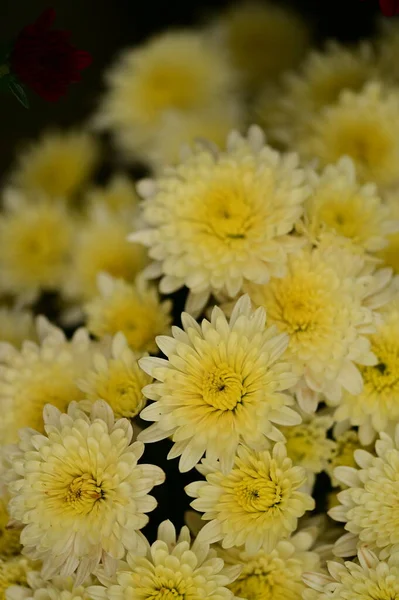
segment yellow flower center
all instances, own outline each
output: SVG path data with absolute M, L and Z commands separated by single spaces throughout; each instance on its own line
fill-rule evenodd
M 383 336 L 379 337 L 374 336 L 372 340 L 372 350 L 377 356 L 379 362 L 374 366 L 363 367 L 362 372 L 365 386 L 380 395 L 385 394 L 399 393 L 399 344 L 396 335 L 387 337 Z
M 374 212 L 366 209 L 362 198 L 355 195 L 344 199 L 342 197 L 338 199 L 334 197 L 323 201 L 317 215 L 319 221 L 325 224 L 331 229 L 343 236 L 353 240 L 359 243 L 372 236 L 375 229 L 376 216 Z
M 185 600 L 185 594 L 181 594 L 175 587 L 161 587 L 160 589 L 156 590 L 151 594 L 147 595 L 148 600 Z
M 206 226 L 207 232 L 223 240 L 236 240 L 245 239 L 248 231 L 251 227 L 253 220 L 250 207 L 245 200 L 246 195 L 242 185 L 237 182 L 235 186 L 230 183 L 211 189 L 205 199 L 205 204 L 207 220 Z
M 247 600 L 301 600 L 304 586 L 293 571 L 294 564 L 285 565 L 281 559 L 272 559 L 266 555 L 258 558 L 243 565 L 243 570 L 237 580 L 230 585 L 229 589 L 233 592 L 235 596 L 241 597 Z M 295 565 L 295 571 L 298 571 L 298 565 Z
M 241 376 L 236 373 L 230 366 L 224 365 L 216 367 L 213 372 L 206 373 L 204 377 L 203 388 L 203 398 L 206 403 L 218 410 L 225 411 L 234 410 L 238 404 L 242 402 L 243 397 L 245 393 L 245 389 L 242 383 Z
M 59 485 L 54 485 L 52 489 L 47 489 L 46 494 L 49 499 L 53 499 L 57 505 L 62 504 L 63 508 L 67 507 L 75 513 L 82 515 L 87 515 L 90 513 L 97 502 L 105 499 L 105 492 L 102 485 L 94 478 L 92 474 L 84 473 L 68 479 L 68 483 L 63 482 Z
M 266 511 L 279 505 L 282 499 L 282 491 L 281 486 L 273 481 L 259 478 L 257 479 L 246 477 L 237 485 L 235 491 L 238 504 L 247 512 L 253 512 Z
M 117 361 L 112 361 L 109 365 L 109 369 L 107 374 L 99 374 L 93 390 L 95 397 L 105 400 L 112 408 L 116 417 L 127 417 L 131 418 L 137 415 L 145 403 L 141 390 L 143 386 L 151 380 L 137 369 L 133 372 L 121 363 Z
M 141 83 L 141 98 L 143 105 L 153 114 L 171 107 L 177 109 L 186 110 L 197 104 L 198 100 L 198 79 L 197 74 L 192 72 L 188 65 L 182 65 L 159 63 L 152 68 L 143 79 Z

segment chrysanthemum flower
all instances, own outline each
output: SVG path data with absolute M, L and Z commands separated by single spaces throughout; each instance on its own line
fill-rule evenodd
M 139 201 L 139 197 L 136 191 L 134 182 L 128 177 L 122 174 L 117 174 L 112 177 L 108 184 L 104 187 L 95 187 L 87 191 L 86 197 L 87 203 L 95 209 L 96 206 L 103 204 L 111 211 L 118 213 L 125 210 L 134 210 L 137 206 Z
M 42 576 L 46 579 L 55 575 L 68 576 L 77 571 L 76 586 L 80 585 L 101 563 L 109 575 L 116 570 L 118 560 L 124 558 L 127 549 L 138 554 L 146 551 L 145 540 L 139 531 L 148 521 L 146 514 L 155 508 L 157 502 L 147 492 L 164 481 L 163 471 L 156 466 L 137 464 L 145 449 L 141 442 L 131 443 L 133 431 L 128 419 L 115 420 L 112 410 L 103 400 L 92 404 L 90 414 L 86 414 L 75 401 L 71 403 L 66 414 L 47 404 L 43 414 L 46 435 L 42 435 L 31 429 L 20 430 L 21 442 L 9 452 L 11 466 L 7 474 L 10 495 L 9 510 L 12 520 L 23 525 L 21 540 L 26 556 L 43 561 Z
M 16 307 L 12 308 L 1 306 L 0 309 L 0 342 L 6 342 L 11 344 L 17 348 L 20 348 L 24 340 L 36 340 L 36 335 L 33 316 L 32 312 L 26 309 L 21 309 Z
M 245 295 L 235 304 L 229 323 L 218 306 L 213 309 L 210 322 L 204 319 L 200 325 L 186 313 L 182 314 L 183 329 L 172 328 L 173 337 L 159 336 L 156 343 L 169 360 L 150 357 L 140 359 L 139 363 L 143 370 L 159 381 L 145 387 L 142 393 L 156 402 L 146 407 L 141 414 L 141 418 L 156 422 L 141 433 L 139 438 L 146 442 L 153 442 L 170 436 L 174 444 L 167 458 L 181 457 L 179 465 L 180 471 L 188 471 L 196 465 L 205 451 L 210 459 L 220 459 L 222 469 L 228 471 L 233 464 L 235 451 L 240 441 L 252 447 L 264 446 L 267 438 L 285 440 L 274 424 L 293 425 L 300 422 L 300 416 L 290 408 L 294 401 L 291 397 L 280 392 L 289 388 L 298 380 L 291 366 L 280 359 L 288 344 L 288 338 L 285 334 L 277 335 L 275 328 L 265 328 L 266 316 L 263 309 L 252 312 L 249 298 Z
M 371 82 L 359 93 L 344 90 L 336 104 L 327 107 L 314 117 L 307 132 L 298 140 L 297 147 L 304 157 L 311 159 L 318 158 L 323 166 L 335 162 L 343 155 L 349 155 L 354 161 L 361 182 L 374 182 L 380 186 L 388 187 L 397 184 L 399 180 L 397 166 L 399 158 L 399 104 L 397 91 L 385 88 L 379 84 Z
M 332 454 L 325 469 L 331 479 L 333 486 L 339 486 L 340 482 L 334 477 L 334 471 L 336 467 L 343 466 L 352 467 L 352 468 L 356 467 L 355 455 L 355 451 L 359 449 L 364 449 L 360 441 L 358 432 L 352 429 L 337 433 L 334 430 L 334 449 Z M 369 451 L 372 449 L 368 448 L 366 449 Z
M 239 566 L 224 566 L 223 560 L 218 557 L 216 551 L 205 544 L 201 544 L 196 540 L 192 545 L 188 528 L 183 526 L 178 538 L 174 527 L 170 521 L 165 521 L 159 526 L 157 539 L 150 547 L 148 543 L 147 553 L 145 557 L 139 557 L 129 552 L 127 556 L 127 563 L 118 570 L 114 581 L 104 580 L 105 587 L 95 586 L 89 588 L 90 597 L 94 600 L 125 600 L 129 598 L 133 600 L 141 600 L 145 598 L 170 600 L 205 598 L 212 600 L 234 600 L 233 593 L 227 588 L 237 576 L 240 570 Z M 100 573 L 99 578 L 103 580 Z
M 6 560 L 13 556 L 15 556 L 19 554 L 21 550 L 20 537 L 20 530 L 15 528 L 8 528 L 9 520 L 9 514 L 7 508 L 6 498 L 0 498 L 0 560 Z
M 136 417 L 146 404 L 146 400 L 142 393 L 142 388 L 153 380 L 138 366 L 137 357 L 129 347 L 123 334 L 120 332 L 113 337 L 109 358 L 102 353 L 94 354 L 93 359 L 94 368 L 84 373 L 84 377 L 77 382 L 88 400 L 93 402 L 99 399 L 105 400 L 111 406 L 116 418 L 126 417 L 131 418 Z
M 69 132 L 55 132 L 47 133 L 40 139 L 20 154 L 12 179 L 14 184 L 28 193 L 39 193 L 51 198 L 71 200 L 91 175 L 98 160 L 99 150 L 96 142 L 90 134 L 82 131 L 71 131 Z
M 98 277 L 98 283 L 99 295 L 95 297 L 86 305 L 87 323 L 88 330 L 94 335 L 99 338 L 109 335 L 113 335 L 120 331 L 124 334 L 130 347 L 137 352 L 155 352 L 157 349 L 155 337 L 169 332 L 171 321 L 171 302 L 168 300 L 161 302 L 156 287 L 149 285 L 139 276 L 133 285 L 120 279 L 115 279 L 102 272 Z
M 19 556 L 6 560 L 0 560 L 0 600 L 8 600 L 8 590 L 10 586 L 17 585 L 23 586 L 27 580 L 27 573 L 31 567 L 30 562 L 25 558 Z
M 225 291 L 231 296 L 238 294 L 245 280 L 260 283 L 266 282 L 271 275 L 278 276 L 284 272 L 287 253 L 295 247 L 294 238 L 287 236 L 302 213 L 302 204 L 308 194 L 303 171 L 298 168 L 298 161 L 295 155 L 280 156 L 277 152 L 264 145 L 264 136 L 259 128 L 251 127 L 247 139 L 234 132 L 228 137 L 227 150 L 216 154 L 207 146 L 199 146 L 175 169 L 168 169 L 153 182 L 144 181 L 138 191 L 146 197 L 143 206 L 146 228 L 131 235 L 131 239 L 150 247 L 149 254 L 154 261 L 154 275 L 163 274 L 160 286 L 162 292 L 169 293 L 185 285 L 191 290 L 189 307 L 193 310 L 204 305 L 211 291 Z
M 304 600 L 387 600 L 393 600 L 399 597 L 399 568 L 394 556 L 390 557 L 386 562 L 380 561 L 375 554 L 365 547 L 358 551 L 358 558 L 359 564 L 355 562 L 345 562 L 344 564 L 333 561 L 327 563 L 329 575 L 322 573 L 305 573 L 304 579 L 306 584 L 311 588 L 304 591 L 303 596 Z
M 364 445 L 370 444 L 380 431 L 387 431 L 389 427 L 399 421 L 399 296 L 398 296 L 381 310 L 382 321 L 378 326 L 377 331 L 370 336 L 371 349 L 377 358 L 377 363 L 373 366 L 364 366 L 360 368 L 364 383 L 363 390 L 358 394 L 344 393 L 339 405 L 335 411 L 334 418 L 337 422 L 348 422 L 352 425 L 359 427 L 359 441 Z
M 253 600 L 263 600 L 267 599 L 280 600 L 301 600 L 305 586 L 302 580 L 303 572 L 318 570 L 320 561 L 318 553 L 310 550 L 315 540 L 309 531 L 296 534 L 287 540 L 281 541 L 269 552 L 261 549 L 254 555 L 248 553 L 241 549 L 231 549 L 220 553 L 226 564 L 238 565 L 242 567 L 240 575 L 229 587 L 236 596 Z
M 75 586 L 75 578 L 71 576 L 67 577 L 56 576 L 50 581 L 45 581 L 38 571 L 31 571 L 27 573 L 25 585 L 13 585 L 8 588 L 7 593 L 7 600 L 92 600 L 87 589 L 93 582 L 92 578 L 87 579 L 83 585 Z
M 388 243 L 377 255 L 383 262 L 387 266 L 392 268 L 396 274 L 399 274 L 399 232 L 395 232 L 387 236 Z M 388 206 L 392 216 L 392 219 L 396 221 L 399 220 L 399 198 L 397 189 L 385 194 L 385 201 Z
M 379 303 L 370 300 L 369 294 L 389 283 L 390 273 L 385 271 L 374 273 L 371 265 L 369 273 L 365 272 L 366 265 L 362 256 L 349 251 L 345 246 L 341 247 L 333 237 L 328 236 L 315 248 L 306 247 L 289 258 L 287 276 L 273 279 L 266 285 L 246 285 L 246 289 L 256 306 L 262 306 L 266 309 L 269 321 L 277 326 L 279 330 L 290 334 L 289 351 L 290 360 L 303 370 L 303 384 L 315 393 L 324 393 L 329 401 L 338 402 L 344 388 L 354 394 L 361 393 L 363 384 L 361 373 L 356 365 L 376 365 L 377 359 L 370 349 L 370 341 L 365 335 L 375 330 L 375 312 L 371 309 Z M 308 396 L 302 385 L 297 390 L 300 406 L 307 412 L 314 410 L 313 395 Z
M 335 165 L 328 165 L 321 175 L 311 172 L 310 177 L 313 192 L 305 203 L 304 218 L 304 227 L 300 227 L 314 240 L 318 238 L 321 233 L 327 230 L 349 239 L 357 246 L 368 252 L 375 252 L 388 245 L 388 235 L 397 232 L 399 228 L 399 220 L 394 220 L 389 206 L 383 203 L 374 184 L 361 185 L 357 181 L 355 166 L 350 158 L 344 157 Z
M 228 51 L 234 66 L 238 69 L 246 85 L 251 89 L 258 89 L 265 81 L 275 79 L 284 71 L 295 67 L 300 61 L 308 47 L 310 40 L 310 34 L 307 26 L 300 16 L 286 7 L 282 7 L 275 4 L 254 1 L 232 6 L 216 23 L 215 33 Z
M 295 466 L 287 456 L 285 445 L 277 442 L 271 451 L 253 451 L 239 444 L 232 469 L 228 474 L 223 473 L 217 460 L 204 459 L 197 469 L 206 477 L 206 481 L 199 481 L 189 484 L 185 489 L 189 496 L 196 498 L 191 504 L 194 509 L 204 513 L 202 519 L 209 521 L 200 531 L 197 537 L 199 541 L 211 543 L 221 541 L 223 549 L 245 545 L 246 552 L 253 554 L 259 551 L 261 547 L 267 552 L 271 552 L 279 540 L 286 538 L 296 529 L 299 517 L 303 516 L 306 511 L 314 509 L 314 500 L 309 494 L 298 491 L 306 482 L 306 469 Z
M 97 277 L 100 272 L 105 272 L 115 277 L 132 281 L 148 262 L 147 253 L 140 244 L 132 244 L 125 239 L 131 229 L 132 213 L 123 211 L 118 213 L 106 208 L 104 204 L 99 204 L 88 214 L 88 219 L 83 221 L 75 239 L 72 251 L 72 263 L 66 287 L 66 293 L 70 298 L 89 300 L 97 294 Z
M 384 18 L 379 20 L 379 35 L 376 40 L 376 44 L 378 60 L 378 66 L 380 77 L 389 83 L 398 84 L 399 82 L 399 71 L 397 62 L 395 59 L 399 51 L 399 29 L 397 25 L 396 19 L 386 19 Z
M 71 219 L 63 205 L 54 202 L 50 206 L 45 202 L 37 202 L 33 203 L 18 194 L 7 194 L 5 201 L 5 210 L 0 217 L 0 234 L 1 242 L 0 265 L 1 286 L 5 291 L 21 296 L 21 299 L 33 299 L 41 289 L 58 290 L 65 280 L 71 249 L 72 225 Z
M 79 400 L 83 398 L 83 394 L 77 385 L 77 380 L 90 366 L 92 351 L 88 334 L 84 329 L 78 330 L 69 342 L 62 331 L 49 325 L 42 316 L 37 322 L 39 344 L 26 340 L 19 351 L 12 346 L 4 344 L 1 349 L 0 382 L 0 409 L 2 417 L 0 421 L 0 434 L 1 444 L 15 443 L 18 439 L 18 430 L 23 427 L 27 427 L 42 431 L 43 427 L 42 413 L 44 405 L 49 402 L 64 411 L 71 400 Z
M 341 505 L 330 510 L 329 514 L 333 519 L 345 523 L 345 529 L 349 532 L 336 542 L 335 551 L 338 556 L 353 556 L 356 552 L 356 544 L 365 543 L 372 550 L 378 551 L 382 560 L 399 550 L 399 516 L 396 508 L 397 504 L 399 473 L 399 426 L 397 426 L 394 438 L 383 432 L 375 445 L 376 457 L 364 450 L 356 450 L 354 454 L 358 469 L 342 466 L 335 469 L 334 474 L 337 479 L 348 487 L 337 496 Z

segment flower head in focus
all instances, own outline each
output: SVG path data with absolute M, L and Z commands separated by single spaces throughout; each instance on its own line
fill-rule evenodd
M 294 466 L 287 454 L 284 443 L 276 443 L 271 452 L 250 450 L 239 444 L 232 469 L 228 474 L 223 473 L 217 461 L 205 459 L 196 468 L 206 477 L 206 481 L 199 481 L 189 484 L 185 489 L 188 495 L 196 499 L 190 505 L 195 509 L 204 513 L 202 519 L 209 521 L 199 532 L 197 540 L 211 543 L 221 540 L 222 548 L 245 546 L 245 551 L 253 555 L 262 548 L 267 552 L 271 552 L 280 540 L 286 538 L 296 529 L 299 517 L 303 516 L 307 510 L 314 510 L 314 500 L 309 494 L 299 491 L 306 481 L 306 472 L 304 468 Z
M 87 326 L 89 331 L 98 338 L 122 332 L 133 351 L 140 352 L 155 352 L 157 349 L 155 337 L 169 332 L 171 321 L 171 302 L 168 300 L 161 302 L 156 286 L 149 285 L 139 276 L 134 283 L 128 283 L 120 279 L 115 279 L 102 272 L 98 277 L 98 283 L 99 295 L 95 297 L 86 305 L 85 310 L 87 317 Z
M 234 600 L 235 597 L 228 587 L 238 575 L 240 569 L 237 565 L 233 566 L 224 566 L 222 559 L 217 556 L 216 550 L 210 549 L 209 545 L 200 543 L 196 540 L 191 544 L 190 534 L 187 527 L 183 527 L 177 537 L 173 524 L 169 521 L 165 521 L 159 526 L 157 539 L 152 545 L 147 547 L 147 553 L 145 557 L 138 557 L 131 553 L 127 554 L 127 562 L 117 573 L 113 582 L 108 579 L 104 581 L 104 587 L 96 586 L 89 588 L 90 597 L 94 600 L 124 600 L 129 597 L 133 600 L 148 598 L 170 600 L 174 599 L 179 600 L 185 598 L 206 598 L 210 600 Z M 98 577 L 103 580 L 100 572 Z
M 137 464 L 145 449 L 141 442 L 132 442 L 133 431 L 128 419 L 115 420 L 113 412 L 105 402 L 97 401 L 92 406 L 88 415 L 76 402 L 71 402 L 65 415 L 49 404 L 44 409 L 45 436 L 31 429 L 22 429 L 20 443 L 9 450 L 10 467 L 7 473 L 8 487 L 11 498 L 9 508 L 11 518 L 22 525 L 21 541 L 26 555 L 43 561 L 42 576 L 46 579 L 55 575 L 68 576 L 76 572 L 76 586 L 80 585 L 101 563 L 109 576 L 115 572 L 118 560 L 123 559 L 128 550 L 138 554 L 146 552 L 146 542 L 139 530 L 149 521 L 146 514 L 155 508 L 157 502 L 147 492 L 164 481 L 163 471 L 154 465 Z
M 62 30 L 52 30 L 56 15 L 54 9 L 46 9 L 35 22 L 25 27 L 19 34 L 14 45 L 10 58 L 10 65 L 12 70 L 18 77 L 20 81 L 26 85 L 46 101 L 53 102 L 57 101 L 66 94 L 69 85 L 81 81 L 81 72 L 91 64 L 91 55 L 87 52 L 76 48 L 69 42 L 70 32 Z
M 163 275 L 160 285 L 161 292 L 169 293 L 185 285 L 190 289 L 188 309 L 192 311 L 203 307 L 212 291 L 226 291 L 228 295 L 235 296 L 241 289 L 245 280 L 257 283 L 267 282 L 271 276 L 281 276 L 284 272 L 288 253 L 298 245 L 290 233 L 296 220 L 301 216 L 303 202 L 308 194 L 303 171 L 299 169 L 296 155 L 281 155 L 264 144 L 264 137 L 260 129 L 253 126 L 245 139 L 234 131 L 228 138 L 227 149 L 216 154 L 208 146 L 199 146 L 177 167 L 166 171 L 152 182 L 144 181 L 138 191 L 147 197 L 143 204 L 144 228 L 131 235 L 131 240 L 142 243 L 149 248 L 149 255 L 154 261 L 154 273 Z
M 300 422 L 300 416 L 290 408 L 295 400 L 282 392 L 292 386 L 299 379 L 290 365 L 283 361 L 282 356 L 288 344 L 288 337 L 284 334 L 277 334 L 276 328 L 265 328 L 266 318 L 265 311 L 261 308 L 253 313 L 248 296 L 244 296 L 236 303 L 229 321 L 217 306 L 213 309 L 210 321 L 203 319 L 201 326 L 185 312 L 182 316 L 183 329 L 173 328 L 173 337 L 160 336 L 156 342 L 168 360 L 150 357 L 141 359 L 139 363 L 142 369 L 158 381 L 144 388 L 143 393 L 149 398 L 156 401 L 142 410 L 141 419 L 156 422 L 141 433 L 139 438 L 146 442 L 153 442 L 170 436 L 174 444 L 167 458 L 180 457 L 179 467 L 181 471 L 188 471 L 196 465 L 205 452 L 209 458 L 220 459 L 222 470 L 227 472 L 234 462 L 234 454 L 240 441 L 253 447 L 265 446 L 267 438 L 285 440 L 275 425 L 293 425 Z
M 24 340 L 36 341 L 36 333 L 34 325 L 34 320 L 32 312 L 26 309 L 19 308 L 15 307 L 11 308 L 4 306 L 0 306 L 0 342 L 6 342 L 18 348 L 20 348 Z

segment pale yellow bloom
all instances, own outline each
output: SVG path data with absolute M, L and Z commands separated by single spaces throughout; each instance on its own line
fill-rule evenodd
M 285 440 L 274 424 L 293 425 L 300 422 L 300 416 L 290 408 L 294 402 L 293 398 L 281 392 L 291 387 L 299 379 L 290 365 L 281 359 L 288 343 L 288 336 L 282 334 L 278 335 L 275 328 L 265 328 L 266 316 L 263 308 L 253 312 L 248 296 L 244 296 L 236 304 L 229 321 L 218 307 L 213 308 L 210 322 L 204 319 L 200 325 L 186 313 L 182 314 L 183 329 L 173 328 L 173 337 L 160 336 L 157 340 L 158 346 L 168 359 L 152 358 L 142 358 L 139 363 L 143 370 L 159 381 L 144 388 L 143 393 L 149 398 L 156 401 L 142 411 L 141 418 L 155 423 L 139 435 L 139 439 L 149 443 L 171 436 L 174 444 L 167 458 L 180 457 L 179 467 L 181 471 L 188 471 L 197 464 L 205 452 L 209 458 L 220 459 L 222 469 L 227 472 L 234 462 L 234 453 L 240 441 L 254 448 L 265 446 L 267 438 Z
M 264 144 L 264 137 L 260 129 L 253 126 L 245 139 L 234 131 L 228 138 L 226 150 L 216 153 L 209 147 L 200 145 L 176 168 L 167 170 L 152 182 L 144 180 L 138 191 L 146 197 L 143 204 L 144 228 L 131 235 L 131 239 L 149 247 L 149 255 L 154 260 L 152 276 L 163 275 L 159 289 L 167 294 L 186 285 L 190 290 L 188 309 L 194 312 L 203 306 L 212 291 L 225 291 L 232 297 L 240 291 L 245 280 L 263 284 L 272 276 L 281 276 L 284 272 L 288 253 L 297 246 L 295 238 L 287 235 L 301 215 L 303 202 L 308 194 L 303 171 L 299 169 L 296 155 L 281 155 Z
M 358 431 L 351 429 L 338 433 L 334 432 L 334 450 L 332 455 L 325 470 L 329 475 L 334 486 L 339 486 L 340 482 L 334 477 L 334 471 L 336 467 L 341 466 L 356 467 L 355 454 L 353 453 L 358 449 L 364 448 L 363 447 L 359 439 Z M 371 449 L 367 446 L 366 450 L 371 451 Z
M 25 558 L 20 556 L 5 560 L 0 559 L 0 600 L 8 600 L 8 594 L 6 597 L 9 587 L 17 584 L 23 586 L 27 580 L 27 573 L 31 567 L 29 561 Z
M 145 539 L 139 530 L 149 522 L 146 514 L 155 508 L 157 502 L 147 492 L 164 481 L 163 471 L 156 466 L 137 464 L 145 449 L 141 442 L 132 442 L 133 429 L 127 419 L 115 420 L 112 410 L 104 401 L 96 401 L 87 415 L 75 401 L 70 404 L 65 415 L 52 405 L 46 405 L 43 415 L 46 434 L 42 435 L 31 429 L 21 430 L 21 443 L 9 450 L 10 467 L 7 473 L 8 487 L 10 495 L 9 510 L 12 519 L 23 526 L 21 540 L 26 556 L 43 561 L 42 576 L 46 579 L 55 575 L 68 576 L 77 571 L 76 586 L 80 585 L 101 563 L 109 575 L 116 571 L 118 559 L 123 559 L 128 550 L 139 554 L 146 551 Z
M 157 348 L 155 340 L 156 335 L 166 334 L 170 331 L 171 317 L 171 302 L 168 300 L 161 302 L 156 286 L 148 285 L 145 280 L 139 277 L 134 283 L 128 283 L 120 279 L 115 279 L 103 273 L 98 276 L 99 295 L 95 297 L 86 305 L 87 323 L 88 330 L 98 338 L 122 332 L 133 351 L 140 352 L 155 352 Z
M 204 513 L 202 518 L 209 522 L 198 533 L 197 540 L 212 543 L 220 540 L 223 548 L 245 546 L 245 551 L 253 555 L 262 548 L 267 552 L 272 552 L 279 540 L 286 538 L 297 528 L 298 518 L 303 516 L 306 511 L 315 508 L 314 500 L 309 494 L 299 491 L 306 481 L 306 469 L 295 466 L 287 456 L 285 445 L 277 442 L 273 448 L 272 452 L 251 450 L 242 445 L 238 446 L 233 466 L 230 472 L 224 474 L 218 461 L 205 458 L 197 468 L 207 481 L 199 481 L 189 484 L 185 489 L 188 495 L 196 499 L 190 504 L 194 509 Z
M 55 576 L 50 582 L 43 579 L 38 571 L 31 571 L 27 573 L 25 585 L 13 585 L 8 588 L 7 593 L 7 600 L 91 600 L 87 587 L 94 583 L 91 577 L 82 585 L 76 586 L 74 577 L 65 577 Z
M 387 266 L 392 268 L 396 274 L 399 274 L 399 232 L 395 232 L 387 236 L 388 245 L 381 250 L 377 255 L 383 262 Z M 392 215 L 392 219 L 396 221 L 399 220 L 399 189 L 395 189 L 385 195 L 385 201 Z
M 1 306 L 0 309 L 0 342 L 6 342 L 11 344 L 17 348 L 20 348 L 24 340 L 36 340 L 36 334 L 34 324 L 34 320 L 32 312 L 26 309 L 21 309 L 16 307 L 12 308 Z
M 135 188 L 135 183 L 128 177 L 122 174 L 118 174 L 113 176 L 106 186 L 102 187 L 93 187 L 88 190 L 85 197 L 87 203 L 95 209 L 96 205 L 104 204 L 109 210 L 118 213 L 125 210 L 129 210 L 134 211 L 138 204 L 139 198 Z
M 125 336 L 120 332 L 113 337 L 111 346 L 110 357 L 99 352 L 93 355 L 93 369 L 85 372 L 83 378 L 78 381 L 79 388 L 85 393 L 87 399 L 93 402 L 99 399 L 105 400 L 111 407 L 117 418 L 125 417 L 130 418 L 136 417 L 146 404 L 146 400 L 142 392 L 142 388 L 153 380 L 139 368 L 137 357 L 129 347 Z
M 82 131 L 71 131 L 67 132 L 48 132 L 19 155 L 18 161 L 12 177 L 14 184 L 28 193 L 40 193 L 52 199 L 56 198 L 60 199 L 71 200 L 91 176 L 99 157 L 99 150 L 96 140 L 89 134 Z
M 94 600 L 140 600 L 148 599 L 159 600 L 205 599 L 214 600 L 234 600 L 235 597 L 228 587 L 238 575 L 240 567 L 236 565 L 232 566 L 223 566 L 223 560 L 218 557 L 216 551 L 197 541 L 191 543 L 188 527 L 183 527 L 177 538 L 174 526 L 170 521 L 165 521 L 159 526 L 157 540 L 150 546 L 147 542 L 147 553 L 145 557 L 138 557 L 131 553 L 127 554 L 127 564 L 121 565 L 114 580 L 103 579 L 100 572 L 99 577 L 106 587 L 94 586 L 89 588 L 90 598 Z
M 7 505 L 6 497 L 2 497 L 0 500 L 0 560 L 6 560 L 20 553 L 21 549 L 20 540 L 20 530 L 17 528 L 8 528 L 9 520 L 10 520 Z
M 312 119 L 309 129 L 298 139 L 296 147 L 305 158 L 313 159 L 318 158 L 322 166 L 335 162 L 343 155 L 349 155 L 354 162 L 361 182 L 373 182 L 382 187 L 389 187 L 398 183 L 399 177 L 397 166 L 399 159 L 399 111 L 398 92 L 371 81 L 359 92 L 343 91 L 336 103 L 327 107 Z
M 335 545 L 335 551 L 338 556 L 353 556 L 358 545 L 364 543 L 372 550 L 378 551 L 381 559 L 385 559 L 399 550 L 399 516 L 396 508 L 397 504 L 399 473 L 399 426 L 397 426 L 394 437 L 382 432 L 375 446 L 376 456 L 364 450 L 356 450 L 354 455 L 358 468 L 354 468 L 342 466 L 335 469 L 334 474 L 338 481 L 349 487 L 337 495 L 341 505 L 329 510 L 329 515 L 335 520 L 345 523 L 345 529 L 349 532 L 337 541 Z

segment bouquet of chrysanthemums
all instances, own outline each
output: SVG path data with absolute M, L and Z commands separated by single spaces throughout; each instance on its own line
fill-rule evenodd
M 399 600 L 399 278 L 399 26 L 383 16 L 374 38 L 350 47 L 334 41 L 312 49 L 312 33 L 300 17 L 277 4 L 238 4 L 196 29 L 170 29 L 123 53 L 106 75 L 106 88 L 93 117 L 70 131 L 51 130 L 19 153 L 2 189 L 0 233 L 0 600 L 329 600 Z M 105 180 L 101 166 L 112 150 L 113 171 Z M 140 179 L 132 180 L 138 164 L 143 166 Z

